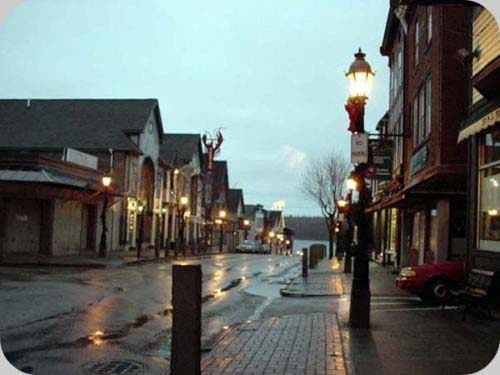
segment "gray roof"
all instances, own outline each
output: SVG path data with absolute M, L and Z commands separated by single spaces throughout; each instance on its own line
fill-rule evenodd
M 238 206 L 240 202 L 244 203 L 243 200 L 243 190 L 241 189 L 229 189 L 228 194 L 228 207 L 230 212 L 236 212 L 238 208 Z M 245 207 L 246 207 L 243 203 L 243 214 L 245 211 Z
M 33 150 L 40 149 L 62 149 L 67 147 L 86 150 L 105 150 L 109 149 L 141 152 L 138 148 L 126 134 L 142 132 L 153 112 L 156 118 L 159 134 L 164 134 L 157 99 L 42 99 L 30 100 L 29 105 L 27 100 L 0 100 L 0 149 L 12 150 L 27 149 Z
M 201 139 L 199 134 L 166 133 L 164 136 L 164 143 L 160 145 L 160 157 L 170 164 L 175 165 L 181 165 L 190 163 L 197 150 L 201 159 L 202 158 L 201 147 Z
M 81 188 L 85 188 L 89 183 L 85 179 L 57 174 L 49 170 L 41 169 L 43 170 L 10 170 L 6 169 L 4 170 L 0 169 L 0 181 L 9 182 L 23 182 L 46 183 L 65 185 Z

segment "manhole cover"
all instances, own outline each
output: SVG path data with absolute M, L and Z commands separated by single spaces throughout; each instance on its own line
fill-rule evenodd
M 147 367 L 146 365 L 137 361 L 125 359 L 120 360 L 114 360 L 107 362 L 93 362 L 85 364 L 82 366 L 86 374 L 103 374 L 101 375 L 110 374 L 127 375 L 144 374 Z

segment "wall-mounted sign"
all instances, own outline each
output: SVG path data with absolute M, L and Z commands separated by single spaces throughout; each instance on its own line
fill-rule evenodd
M 410 175 L 412 175 L 416 173 L 425 167 L 427 162 L 427 157 L 428 153 L 427 150 L 427 146 L 425 146 L 414 154 L 411 159 L 410 164 Z
M 351 137 L 351 163 L 356 164 L 368 163 L 368 133 L 361 133 L 359 134 L 353 134 Z
M 79 151 L 71 148 L 67 148 L 64 150 L 63 161 L 69 162 L 93 169 L 97 169 L 98 165 L 98 158 L 92 155 L 85 153 Z
M 370 158 L 370 166 L 371 178 L 377 180 L 387 181 L 392 179 L 392 169 L 393 145 L 392 141 L 386 140 L 374 139 L 369 140 Z

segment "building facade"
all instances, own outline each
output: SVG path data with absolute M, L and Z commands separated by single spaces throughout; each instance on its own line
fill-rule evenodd
M 374 251 L 395 251 L 395 263 L 399 266 L 413 265 L 450 259 L 464 259 L 466 247 L 465 224 L 467 181 L 466 173 L 467 149 L 455 141 L 461 123 L 467 116 L 468 69 L 456 58 L 456 53 L 469 45 L 470 35 L 468 23 L 471 6 L 427 6 L 411 4 L 402 4 L 407 2 L 393 1 L 390 8 L 381 53 L 389 58 L 389 66 L 391 70 L 390 97 L 387 125 L 382 127 L 382 137 L 392 140 L 393 153 L 392 176 L 386 183 L 379 184 L 374 203 L 370 210 L 375 218 L 374 225 L 380 227 L 385 235 L 382 248 Z
M 470 89 L 469 116 L 463 123 L 458 139 L 459 144 L 468 146 L 469 150 L 468 191 L 468 209 L 467 213 L 468 223 L 468 236 L 467 247 L 469 268 L 476 267 L 500 271 L 500 135 L 500 88 L 498 83 L 500 79 L 500 37 L 498 25 L 493 15 L 487 10 L 479 6 L 475 6 L 471 14 L 472 32 L 472 41 L 463 55 L 465 62 L 470 65 Z

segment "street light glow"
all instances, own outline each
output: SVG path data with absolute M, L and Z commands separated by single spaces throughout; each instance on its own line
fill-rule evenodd
M 112 179 L 110 176 L 103 176 L 102 179 L 102 185 L 107 188 L 108 187 L 111 185 Z
M 180 204 L 184 206 L 188 204 L 189 200 L 187 196 L 182 196 L 180 199 Z
M 356 190 L 357 186 L 357 181 L 352 178 L 348 178 L 346 181 L 347 188 L 350 190 Z
M 337 201 L 337 204 L 339 208 L 343 208 L 346 207 L 347 203 L 347 201 L 343 199 L 341 199 Z
M 225 210 L 220 210 L 219 213 L 219 217 L 222 219 L 226 218 L 227 213 L 226 212 Z
M 372 88 L 374 76 L 375 75 L 371 69 L 370 65 L 364 60 L 365 54 L 359 49 L 358 53 L 355 54 L 356 60 L 350 65 L 349 71 L 346 75 L 348 80 L 349 92 L 349 97 L 353 99 L 360 99 L 364 100 L 368 98 Z

